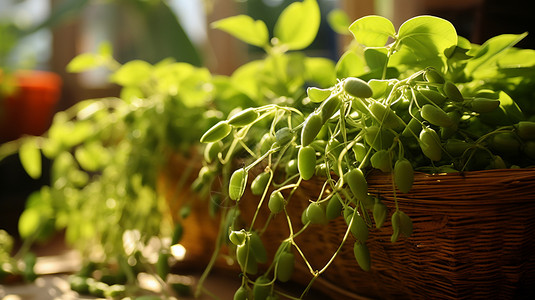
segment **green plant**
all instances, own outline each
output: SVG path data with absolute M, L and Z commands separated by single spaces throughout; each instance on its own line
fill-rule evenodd
M 42 136 L 27 136 L 0 146 L 0 159 L 17 152 L 25 170 L 33 179 L 41 176 L 42 155 L 51 160 L 51 183 L 30 196 L 19 220 L 19 233 L 25 243 L 14 257 L 15 261 L 27 254 L 33 244 L 45 241 L 58 231 L 64 231 L 66 243 L 79 251 L 84 259 L 83 278 L 91 277 L 96 267 L 103 275 L 97 278 L 97 284 L 129 284 L 128 294 L 135 293 L 136 273 L 143 271 L 156 274 L 163 264 L 150 261 L 151 253 L 170 252 L 172 237 L 174 245 L 180 241 L 179 229 L 173 222 L 175 212 L 170 211 L 163 197 L 158 191 L 158 178 L 172 155 L 196 156 L 195 146 L 203 132 L 218 120 L 218 115 L 237 104 L 242 105 L 238 97 L 234 103 L 224 103 L 224 95 L 215 97 L 214 90 L 218 81 L 206 69 L 168 59 L 153 65 L 141 60 L 130 61 L 122 65 L 113 59 L 111 47 L 103 43 L 98 53 L 78 55 L 68 66 L 68 71 L 79 72 L 102 65 L 111 70 L 110 81 L 121 86 L 121 98 L 88 99 L 80 102 L 68 109 L 57 113 L 49 130 Z M 196 167 L 195 160 L 185 167 L 183 175 L 186 179 Z M 218 111 L 206 109 L 219 101 L 223 104 Z M 230 86 L 225 91 L 232 94 Z M 169 257 L 169 264 L 175 258 Z
M 158 176 L 175 153 L 186 156 L 193 162 L 183 170 L 183 179 L 196 170 L 200 173 L 191 188 L 204 198 L 211 214 L 218 213 L 221 222 L 213 256 L 198 284 L 196 294 L 204 293 L 203 284 L 223 247 L 228 247 L 242 269 L 242 283 L 234 299 L 243 299 L 250 295 L 270 300 L 282 294 L 275 283 L 290 281 L 297 260 L 304 260 L 313 278 L 300 297 L 304 297 L 316 279 L 326 271 L 344 244 L 352 242 L 355 259 L 363 270 L 374 269 L 366 240 L 390 218 L 393 242 L 412 235 L 411 217 L 396 207 L 389 207 L 368 194 L 367 174 L 374 168 L 392 174 L 395 193 L 409 193 L 415 171 L 432 173 L 475 170 L 487 168 L 531 166 L 535 158 L 533 108 L 530 99 L 533 89 L 534 51 L 513 48 L 524 35 L 500 35 L 479 46 L 459 37 L 449 21 L 430 16 L 421 16 L 408 20 L 396 31 L 390 21 L 376 15 L 356 20 L 349 29 L 356 39 L 336 63 L 324 58 L 310 57 L 303 50 L 314 40 L 320 21 L 318 5 L 315 0 L 304 0 L 290 5 L 278 18 L 272 39 L 263 22 L 241 15 L 217 21 L 213 26 L 265 51 L 265 57 L 245 64 L 228 77 L 211 74 L 205 69 L 167 59 L 153 65 L 137 59 L 121 65 L 113 59 L 110 47 L 104 44 L 96 54 L 82 54 L 71 62 L 68 70 L 78 72 L 101 64 L 112 70 L 111 81 L 122 86 L 120 98 L 90 99 L 56 115 L 52 127 L 44 136 L 24 138 L 0 147 L 0 158 L 17 150 L 25 168 L 32 177 L 40 177 L 41 153 L 53 160 L 51 184 L 32 196 L 20 221 L 20 231 L 25 241 L 23 250 L 57 230 L 65 230 L 67 241 L 88 258 L 80 272 L 71 278 L 71 287 L 82 292 L 137 294 L 135 273 L 142 271 L 152 273 L 165 287 L 169 264 L 173 261 L 170 246 L 179 242 L 186 228 L 173 221 L 173 213 L 186 217 L 191 213 L 191 201 L 186 201 L 180 211 L 169 211 L 157 187 Z M 348 227 L 338 248 L 323 267 L 310 265 L 296 238 L 305 231 L 312 231 L 342 216 Z M 318 194 L 295 219 L 286 208 L 304 182 L 314 178 L 322 181 Z M 271 257 L 261 240 L 270 229 L 274 218 L 287 220 L 289 234 Z M 245 201 L 258 201 L 252 219 L 245 220 L 239 206 Z M 260 215 L 266 205 L 267 222 L 260 223 Z M 255 197 L 242 199 L 249 188 Z M 201 155 L 205 159 L 201 169 L 196 163 Z M 97 267 L 103 276 L 91 278 Z M 198 141 L 207 142 L 201 151 Z
M 392 174 L 393 190 L 398 193 L 410 192 L 415 171 L 430 173 L 457 172 L 498 168 L 522 168 L 532 166 L 535 158 L 532 151 L 533 133 L 523 135 L 534 127 L 531 101 L 535 51 L 513 48 L 526 34 L 497 36 L 478 46 L 459 36 L 451 22 L 432 16 L 420 16 L 407 20 L 397 31 L 389 20 L 379 16 L 367 16 L 352 23 L 349 28 L 356 41 L 336 64 L 337 82 L 329 87 L 308 87 L 307 94 L 290 103 L 306 103 L 294 106 L 268 104 L 248 110 L 249 120 L 238 126 L 229 119 L 218 123 L 217 127 L 225 127 L 224 133 L 209 138 L 206 150 L 218 144 L 219 154 L 209 156 L 220 158 L 205 161 L 206 167 L 230 173 L 222 186 L 228 190 L 229 201 L 255 201 L 256 210 L 251 220 L 242 220 L 239 206 L 228 203 L 223 215 L 227 221 L 221 228 L 222 235 L 229 235 L 231 251 L 235 251 L 243 274 L 243 280 L 237 296 L 250 289 L 255 296 L 260 285 L 264 291 L 261 299 L 281 294 L 275 282 L 288 280 L 294 261 L 287 253 L 301 257 L 313 277 L 299 298 L 304 297 L 317 277 L 326 271 L 345 243 L 353 241 L 355 258 L 363 271 L 373 268 L 366 242 L 369 235 L 382 226 L 389 214 L 392 226 L 391 242 L 411 236 L 413 229 L 411 218 L 397 207 L 387 208 L 380 200 L 369 195 L 366 176 L 373 169 Z M 295 238 L 307 230 L 315 230 L 317 225 L 328 226 L 328 220 L 344 216 L 347 228 L 336 251 L 327 255 L 331 257 L 324 266 L 312 266 Z M 289 233 L 272 259 L 261 269 L 264 259 L 258 259 L 258 246 L 253 246 L 253 236 L 261 236 L 270 230 L 270 221 L 275 217 L 286 219 Z M 286 207 L 294 194 L 312 174 L 323 181 L 316 196 L 302 213 L 300 221 L 292 218 Z M 253 45 L 265 44 L 243 38 L 242 32 L 261 29 L 261 24 L 241 16 L 219 22 L 235 24 L 225 29 Z M 313 5 L 311 1 L 303 1 L 281 15 L 281 20 L 294 13 L 293 20 L 299 20 L 298 8 Z M 269 206 L 267 221 L 260 225 L 257 218 L 265 204 Z M 251 188 L 254 197 L 242 198 L 247 188 Z M 529 91 L 526 95 L 516 94 L 518 90 Z M 235 145 L 241 145 L 244 150 L 238 152 Z M 243 238 L 233 239 L 237 232 Z

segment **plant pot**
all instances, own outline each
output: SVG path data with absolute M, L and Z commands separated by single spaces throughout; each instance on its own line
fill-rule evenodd
M 182 238 L 180 242 L 186 250 L 183 260 L 179 261 L 177 265 L 185 266 L 197 269 L 203 269 L 208 263 L 213 252 L 219 228 L 219 218 L 209 215 L 208 208 L 208 199 L 203 199 L 193 191 L 191 187 L 201 167 L 201 158 L 195 155 L 195 150 L 193 150 L 188 157 L 182 154 L 176 153 L 171 154 L 165 169 L 161 171 L 158 180 L 158 192 L 164 197 L 166 206 L 165 211 L 170 214 L 164 217 L 169 218 L 174 224 L 181 223 L 184 229 Z M 187 205 L 191 205 L 191 213 L 185 218 L 181 217 L 180 210 Z
M 55 108 L 60 96 L 62 81 L 58 74 L 46 71 L 22 70 L 14 73 L 15 85 L 15 93 L 2 99 L 2 109 L 0 112 L 0 143 L 18 138 L 24 135 L 40 135 L 44 133 L 50 125 Z
M 527 299 L 535 294 L 535 200 L 535 169 L 504 169 L 433 175 L 417 173 L 410 194 L 397 193 L 399 208 L 412 218 L 414 228 L 412 236 L 400 238 L 396 243 L 391 243 L 392 226 L 389 220 L 395 206 L 391 175 L 376 171 L 368 176 L 369 192 L 383 201 L 389 209 L 387 220 L 381 229 L 370 228 L 370 234 L 367 243 L 371 254 L 372 266 L 369 272 L 362 271 L 356 262 L 353 251 L 354 238 L 350 235 L 330 267 L 313 285 L 336 299 L 360 299 L 368 297 L 375 299 Z M 314 270 L 321 270 L 339 246 L 347 227 L 341 216 L 324 225 L 312 225 L 295 239 Z M 301 213 L 307 206 L 310 199 L 315 199 L 320 191 L 322 181 L 314 178 L 303 183 L 286 206 L 296 233 L 302 227 Z M 262 238 L 272 258 L 281 241 L 288 237 L 289 230 L 284 214 L 279 214 L 274 217 Z M 245 220 L 251 220 L 259 199 L 247 194 L 240 202 L 242 215 Z M 293 280 L 306 285 L 312 277 L 302 259 L 297 258 Z M 256 223 L 262 227 L 269 213 L 265 204 Z

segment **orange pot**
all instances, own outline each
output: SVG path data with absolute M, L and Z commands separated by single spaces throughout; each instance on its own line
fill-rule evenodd
M 2 106 L 0 110 L 0 141 L 3 142 L 18 138 L 25 134 L 30 135 L 40 135 L 44 133 L 50 125 L 55 108 L 60 96 L 62 81 L 59 75 L 55 73 L 46 71 L 22 70 L 14 73 L 16 88 L 15 93 L 1 100 Z

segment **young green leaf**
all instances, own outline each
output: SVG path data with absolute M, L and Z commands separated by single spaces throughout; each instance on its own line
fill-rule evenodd
M 38 148 L 34 139 L 29 139 L 24 141 L 19 150 L 19 157 L 22 165 L 24 169 L 31 178 L 36 179 L 40 177 L 42 172 L 42 163 L 41 154 L 39 148 Z
M 274 36 L 278 39 L 280 43 L 284 45 L 290 50 L 300 50 L 309 46 L 314 40 L 317 34 L 319 27 L 321 18 L 320 14 L 320 10 L 316 0 L 305 0 L 302 2 L 294 2 L 287 7 L 281 14 L 274 27 Z
M 396 33 L 394 26 L 391 21 L 383 17 L 374 15 L 361 18 L 357 20 L 350 25 L 349 29 L 357 41 L 358 42 L 368 47 L 384 47 L 389 37 L 394 37 Z
M 331 90 L 329 89 L 322 89 L 314 87 L 308 87 L 307 90 L 307 94 L 311 102 L 318 103 L 322 102 L 323 101 L 328 98 L 331 94 Z
M 484 43 L 475 51 L 474 56 L 471 60 L 469 60 L 464 70 L 468 76 L 477 76 L 477 71 L 485 72 L 485 66 L 494 67 L 491 63 L 497 59 L 499 55 L 504 53 L 508 49 L 512 47 L 525 37 L 527 33 L 521 34 L 504 34 L 496 36 L 488 40 Z
M 366 48 L 364 52 L 364 57 L 368 66 L 371 70 L 383 70 L 388 61 L 387 53 L 387 49 L 385 48 Z
M 366 64 L 363 58 L 357 54 L 353 51 L 348 51 L 342 55 L 336 64 L 335 69 L 337 78 L 357 77 L 365 73 L 366 73 Z
M 67 64 L 66 69 L 69 72 L 76 73 L 85 71 L 90 70 L 99 66 L 99 61 L 98 56 L 92 53 L 83 53 L 75 57 Z
M 118 84 L 122 86 L 130 86 L 137 87 L 141 86 L 144 82 L 148 80 L 152 74 L 153 66 L 147 62 L 140 60 L 133 60 L 126 63 L 118 69 L 115 73 L 110 76 L 110 81 Z
M 348 34 L 350 33 L 348 29 L 351 23 L 349 18 L 346 12 L 340 9 L 333 9 L 327 16 L 327 20 L 329 25 L 336 33 L 341 34 Z
M 268 46 L 269 40 L 269 33 L 266 24 L 260 20 L 255 20 L 249 16 L 245 15 L 238 15 L 216 21 L 212 23 L 212 27 L 224 31 L 249 44 L 260 47 Z
M 454 49 L 457 44 L 458 38 L 455 27 L 448 21 L 439 17 L 429 16 L 418 16 L 408 20 L 401 25 L 398 32 L 398 38 L 402 45 L 409 47 L 415 53 L 422 57 L 432 57 L 438 55 L 449 55 Z

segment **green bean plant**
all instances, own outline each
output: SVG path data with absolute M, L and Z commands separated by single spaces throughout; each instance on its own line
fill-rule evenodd
M 373 268 L 367 242 L 369 235 L 382 228 L 386 219 L 391 219 L 391 242 L 410 237 L 413 231 L 411 217 L 399 209 L 396 199 L 394 207 L 387 207 L 380 198 L 368 194 L 367 176 L 373 169 L 391 175 L 395 194 L 410 193 L 415 172 L 435 173 L 468 171 L 501 168 L 522 168 L 532 166 L 535 158 L 535 124 L 532 113 L 533 75 L 535 68 L 535 51 L 513 47 L 527 34 L 507 34 L 494 37 L 481 45 L 473 44 L 457 34 L 453 25 L 446 20 L 432 16 L 420 16 L 409 19 L 396 30 L 389 20 L 380 16 L 367 16 L 357 20 L 348 27 L 355 40 L 335 65 L 336 82 L 328 87 L 309 86 L 301 107 L 274 103 L 244 109 L 219 122 L 205 132 L 201 139 L 205 146 L 205 169 L 214 173 L 231 168 L 231 173 L 223 177 L 223 194 L 227 197 L 220 201 L 224 218 L 216 251 L 225 243 L 234 255 L 241 270 L 242 284 L 233 299 L 276 299 L 282 295 L 291 299 L 303 299 L 315 280 L 325 272 L 346 243 L 352 243 L 356 260 L 361 269 L 367 271 Z M 329 226 L 330 220 L 344 218 L 347 228 L 336 251 L 324 254 L 329 258 L 324 266 L 315 266 L 310 263 L 296 238 L 305 231 L 314 231 L 318 225 Z M 277 288 L 278 283 L 290 281 L 297 259 L 302 259 L 312 278 L 300 296 L 287 295 Z M 317 193 L 302 212 L 290 213 L 288 203 L 301 200 L 292 198 L 305 182 L 313 178 L 320 179 Z M 265 233 L 275 229 L 269 223 L 275 218 L 286 220 L 289 234 L 283 241 L 261 240 Z M 238 204 L 243 201 L 251 202 L 256 209 L 251 220 L 244 220 Z M 273 257 L 268 257 L 263 242 L 281 243 Z M 243 23 L 229 31 L 240 37 L 236 28 L 259 28 L 258 23 Z M 260 224 L 257 216 L 268 208 L 266 222 Z M 250 189 L 252 197 L 244 197 L 246 189 Z

